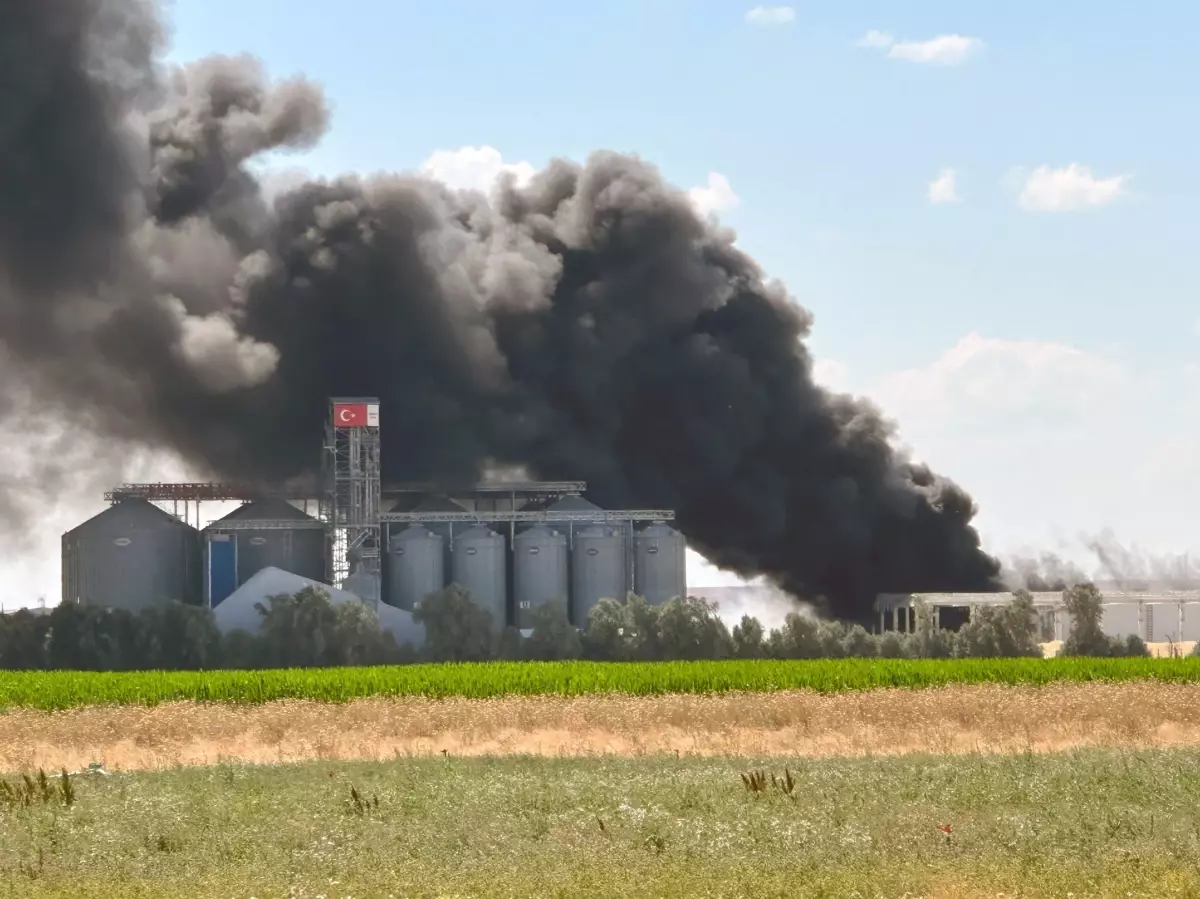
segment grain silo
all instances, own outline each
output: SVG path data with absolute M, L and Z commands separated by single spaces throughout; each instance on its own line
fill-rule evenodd
M 425 597 L 442 589 L 446 585 L 445 570 L 445 541 L 441 535 L 420 524 L 413 524 L 391 537 L 389 548 L 389 603 L 403 610 L 412 610 Z
M 577 627 L 586 628 L 590 611 L 602 598 L 623 599 L 628 589 L 625 534 L 619 529 L 603 525 L 591 524 L 575 529 L 571 557 L 571 592 L 570 603 L 571 621 Z
M 453 545 L 452 581 L 468 592 L 474 602 L 491 613 L 493 624 L 498 630 L 506 625 L 507 571 L 505 538 L 488 527 L 480 525 L 469 529 L 457 535 Z
M 457 513 L 466 511 L 465 507 L 446 496 L 438 494 L 424 496 L 419 503 L 408 511 L 415 514 L 424 513 L 444 513 L 448 512 Z M 429 521 L 422 523 L 427 529 L 443 538 L 445 549 L 449 552 L 455 535 L 465 529 L 461 524 L 457 528 L 450 522 Z
M 682 533 L 660 522 L 655 522 L 638 532 L 634 538 L 635 570 L 634 591 L 653 605 L 659 605 L 671 599 L 686 596 L 686 544 Z
M 519 629 L 533 628 L 533 614 L 538 607 L 547 602 L 561 604 L 563 615 L 567 615 L 568 587 L 568 559 L 567 536 L 558 531 L 543 527 L 535 527 L 517 534 L 513 541 L 514 568 L 513 575 L 516 624 Z
M 325 530 L 319 526 L 316 519 L 283 500 L 268 499 L 249 502 L 205 528 L 207 598 L 214 607 L 234 590 L 244 584 L 260 570 L 272 567 L 315 581 L 326 582 L 327 540 Z M 253 527 L 255 521 L 263 522 L 262 527 Z
M 138 611 L 154 603 L 165 601 L 198 603 L 200 599 L 201 539 L 197 530 L 143 499 L 130 498 L 120 501 L 62 536 L 62 602 L 67 603 L 86 603 Z

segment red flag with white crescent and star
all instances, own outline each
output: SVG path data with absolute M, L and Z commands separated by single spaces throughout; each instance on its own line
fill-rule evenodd
M 378 427 L 378 405 L 365 403 L 339 403 L 333 405 L 333 423 L 335 427 Z

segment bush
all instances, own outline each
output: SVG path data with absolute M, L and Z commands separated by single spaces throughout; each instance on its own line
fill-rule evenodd
M 48 663 L 49 616 L 23 609 L 9 614 L 0 614 L 0 668 L 11 670 L 34 670 L 46 668 Z
M 425 657 L 431 661 L 482 661 L 490 659 L 497 641 L 496 626 L 489 611 L 475 603 L 467 591 L 455 584 L 425 598 L 413 613 L 414 621 L 423 624 L 426 630 Z

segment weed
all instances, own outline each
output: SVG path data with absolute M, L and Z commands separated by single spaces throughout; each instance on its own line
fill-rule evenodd
M 369 800 L 353 786 L 350 787 L 350 796 L 346 801 L 349 812 L 359 817 L 363 817 L 371 810 L 378 809 L 379 805 L 378 797 L 373 795 Z
M 0 778 L 0 807 L 15 808 L 27 808 L 60 804 L 69 808 L 74 805 L 76 798 L 74 786 L 68 773 L 64 768 L 56 783 L 52 782 L 43 769 L 39 769 L 35 778 L 26 773 L 14 784 Z
M 762 770 L 741 773 L 741 778 L 744 785 L 755 797 L 765 794 L 768 790 L 767 774 Z M 795 801 L 795 781 L 789 770 L 785 768 L 783 778 L 777 777 L 774 773 L 770 773 L 770 788 Z

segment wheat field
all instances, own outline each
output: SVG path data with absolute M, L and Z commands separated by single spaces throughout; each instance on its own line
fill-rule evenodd
M 1200 746 L 1200 685 L 1129 682 L 1016 687 L 992 685 L 951 686 L 922 690 L 880 690 L 850 693 L 789 691 L 767 694 L 547 697 L 507 697 L 496 699 L 367 699 L 341 704 L 289 700 L 252 706 L 182 702 L 149 707 L 89 707 L 53 712 L 18 709 L 0 714 L 0 771 L 78 769 L 98 760 L 110 770 L 142 770 L 231 762 L 262 764 L 311 760 L 378 760 L 401 756 L 455 755 L 626 756 L 666 755 L 767 757 L 892 755 L 920 752 L 943 754 L 1045 752 L 1091 747 L 1151 749 Z

